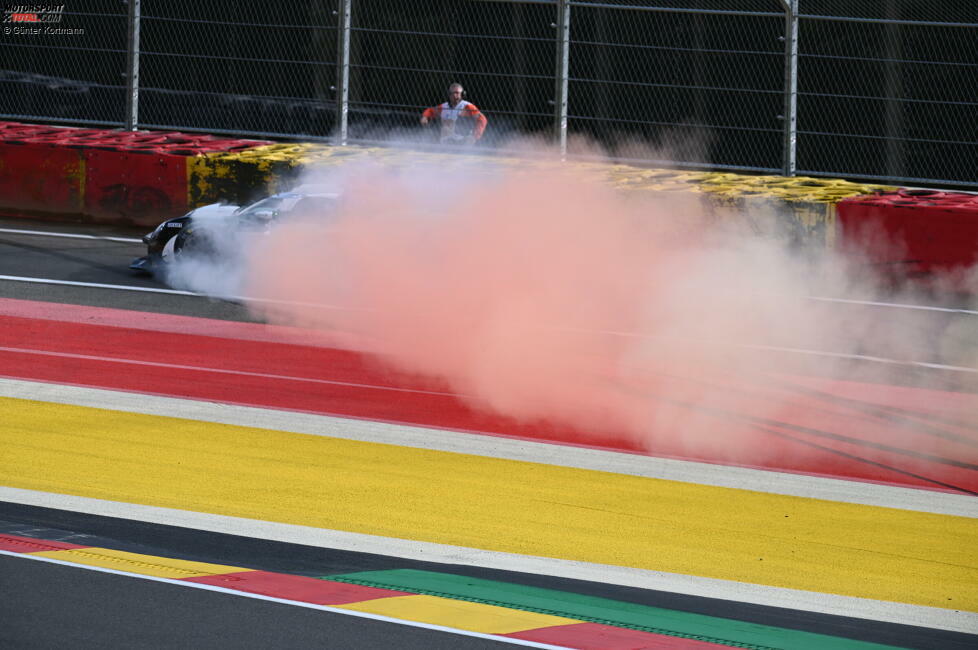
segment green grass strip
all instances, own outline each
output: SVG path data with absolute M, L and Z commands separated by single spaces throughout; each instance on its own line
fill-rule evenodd
M 728 646 L 758 650 L 824 650 L 828 648 L 843 650 L 878 650 L 895 648 L 891 646 L 698 614 L 684 612 L 547 589 L 442 573 L 410 569 L 370 571 L 321 577 L 326 580 L 435 596 L 527 611 Z

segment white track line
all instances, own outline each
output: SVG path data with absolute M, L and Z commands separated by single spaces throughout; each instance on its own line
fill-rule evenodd
M 72 281 L 20 276 L 0 275 L 0 281 L 7 281 L 66 286 L 143 292 L 200 297 L 207 298 L 208 296 L 187 291 L 149 287 L 141 287 L 126 285 L 118 285 Z
M 930 362 L 897 360 L 867 355 L 812 350 L 797 348 L 740 343 L 730 343 L 722 345 L 746 349 L 779 352 L 844 359 L 930 369 L 971 373 L 978 373 L 978 368 L 962 367 Z M 574 328 L 559 328 L 563 331 L 585 334 L 602 334 L 621 337 L 650 340 L 683 342 L 703 346 L 711 345 L 703 341 L 672 337 L 668 338 L 637 333 L 611 330 L 590 330 Z
M 783 347 L 749 344 L 738 344 L 737 347 L 749 349 L 792 353 L 871 362 L 895 365 L 968 373 L 978 373 L 978 368 L 963 367 L 927 362 L 896 360 L 872 356 L 844 353 L 840 353 Z
M 343 307 L 332 305 L 249 298 L 245 296 L 213 296 L 187 291 L 149 287 L 92 283 L 17 276 L 0 275 L 0 281 L 8 281 L 131 291 L 225 300 L 240 303 L 252 302 L 257 303 L 306 306 L 327 310 L 345 311 Z M 849 359 L 854 360 L 959 372 L 978 373 L 978 369 L 926 362 L 895 360 L 872 356 L 757 345 L 741 344 L 744 348 Z M 601 330 L 594 333 L 636 338 L 650 338 L 643 334 L 608 330 Z M 939 308 L 906 305 L 913 309 L 931 309 L 941 311 L 952 311 L 968 314 L 978 314 L 967 310 L 950 310 Z M 570 331 L 587 331 L 564 328 Z
M 467 397 L 456 393 L 444 392 L 351 382 L 245 371 L 147 361 L 91 355 L 49 351 L 26 348 L 6 347 L 0 346 L 0 352 L 8 352 L 104 362 L 213 373 L 264 378 L 269 379 L 302 382 L 377 390 L 454 397 Z
M 108 241 L 124 243 L 135 243 L 139 244 L 143 243 L 141 239 L 131 238 L 69 233 L 43 231 L 25 230 L 4 228 L 0 228 L 0 233 L 15 234 L 31 236 L 40 236 L 79 239 Z
M 508 438 L 490 435 L 465 434 L 441 429 L 315 414 L 103 389 L 0 378 L 0 397 L 31 400 L 155 416 L 174 417 L 200 421 L 297 433 L 504 459 L 775 494 L 966 517 L 978 519 L 978 498 L 961 494 L 840 479 L 650 456 L 639 454 Z
M 932 311 L 964 314 L 969 315 L 978 315 L 978 311 L 965 309 L 949 308 L 945 308 L 933 306 L 883 302 L 823 297 L 811 296 L 806 296 L 807 299 L 817 301 L 871 306 L 904 309 Z
M 0 487 L 0 500 L 21 504 L 194 529 L 323 548 L 369 553 L 440 563 L 474 566 L 640 588 L 775 607 L 969 633 L 978 633 L 978 613 L 868 599 L 618 566 L 508 553 L 256 520 L 11 488 Z
M 304 306 L 327 310 L 346 310 L 346 308 L 322 304 L 284 301 L 271 299 L 262 299 L 231 295 L 225 296 L 212 295 L 182 290 L 168 289 L 153 287 L 142 287 L 127 285 L 118 285 L 72 281 L 20 276 L 0 275 L 0 281 L 6 281 L 91 288 L 177 295 L 220 300 L 239 303 L 251 302 L 256 303 Z
M 252 298 L 245 296 L 214 296 L 186 291 L 148 287 L 136 287 L 128 285 L 118 285 L 81 282 L 22 276 L 0 275 L 0 280 L 9 281 L 96 288 L 146 292 L 204 297 L 243 302 L 247 301 L 302 305 L 330 309 L 342 309 L 341 307 L 312 303 L 302 303 Z M 978 311 L 965 309 L 947 308 L 932 306 L 882 302 L 835 298 L 807 296 L 806 299 L 825 302 L 930 311 L 978 316 Z M 641 336 L 641 334 L 627 334 L 633 336 Z
M 70 567 L 174 585 L 187 588 L 199 589 L 213 592 L 324 611 L 336 614 L 392 623 L 464 636 L 480 638 L 527 647 L 562 650 L 567 647 L 547 644 L 447 627 L 433 624 L 389 617 L 375 614 L 280 598 L 226 588 L 219 586 L 127 572 L 119 570 L 76 563 L 68 561 L 0 550 L 0 555 L 50 563 Z
M 807 299 L 817 301 L 904 309 L 932 311 L 973 315 L 978 315 L 978 311 L 974 310 L 886 302 L 813 296 L 806 296 Z M 141 239 L 133 238 L 94 235 L 71 233 L 0 228 L 0 233 L 15 234 L 31 236 L 53 237 L 107 241 L 139 244 L 143 243 Z M 100 288 L 133 289 L 123 285 L 105 285 L 89 283 L 65 283 L 80 286 L 92 286 Z M 0 276 L 0 279 L 16 279 L 9 276 Z M 47 280 L 46 283 L 58 283 L 58 281 Z M 187 292 L 180 292 L 181 294 L 198 295 Z M 46 282 L 37 278 L 37 282 Z M 161 292 L 167 292 L 164 290 L 157 290 Z

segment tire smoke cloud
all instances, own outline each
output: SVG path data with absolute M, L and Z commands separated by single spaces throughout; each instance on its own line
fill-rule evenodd
M 249 247 L 240 287 L 258 318 L 336 333 L 399 373 L 408 373 L 456 392 L 473 407 L 529 424 L 546 422 L 583 431 L 591 444 L 625 437 L 635 448 L 750 464 L 785 450 L 770 441 L 770 427 L 789 422 L 801 427 L 841 418 L 846 383 L 898 381 L 912 362 L 934 359 L 976 368 L 974 317 L 933 324 L 934 314 L 809 299 L 815 297 L 878 299 L 878 278 L 830 251 L 802 250 L 777 237 L 760 237 L 734 220 L 718 222 L 694 195 L 624 195 L 560 163 L 525 169 L 463 158 L 391 168 L 359 163 L 312 174 L 305 182 L 326 183 L 343 193 L 338 213 L 313 222 L 285 222 Z M 973 393 L 923 399 L 920 408 L 940 411 L 956 424 L 953 437 L 925 435 L 911 425 L 893 436 L 894 445 L 975 459 L 978 401 Z M 815 365 L 818 376 L 832 376 L 841 395 L 802 407 L 822 392 L 808 371 Z M 906 387 L 878 385 L 874 393 L 893 403 L 909 399 Z M 899 363 L 858 364 L 853 356 L 885 358 Z

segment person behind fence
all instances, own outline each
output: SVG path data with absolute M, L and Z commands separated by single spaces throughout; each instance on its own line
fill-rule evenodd
M 470 145 L 475 143 L 482 137 L 488 122 L 484 114 L 473 104 L 464 99 L 465 91 L 460 83 L 452 83 L 448 89 L 448 101 L 436 106 L 425 109 L 420 120 L 421 126 L 427 126 L 432 122 L 436 120 L 440 121 L 440 131 L 439 142 L 443 144 L 461 144 Z

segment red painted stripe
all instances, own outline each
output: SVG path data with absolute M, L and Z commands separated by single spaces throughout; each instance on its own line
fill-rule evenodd
M 650 374 L 629 378 L 635 391 L 653 407 L 659 402 L 693 412 L 711 433 L 709 440 L 692 445 L 681 430 L 658 430 L 646 443 L 616 430 L 576 430 L 549 422 L 521 423 L 479 409 L 478 403 L 452 395 L 446 386 L 388 370 L 361 353 L 318 346 L 277 342 L 256 335 L 255 324 L 221 323 L 219 337 L 190 333 L 197 329 L 215 332 L 211 321 L 201 324 L 185 317 L 162 317 L 165 326 L 184 327 L 185 333 L 144 329 L 144 316 L 132 317 L 137 327 L 124 326 L 125 318 L 99 310 L 94 315 L 114 325 L 77 322 L 85 313 L 73 308 L 69 322 L 56 321 L 50 311 L 44 317 L 0 316 L 0 371 L 4 376 L 420 425 L 645 453 L 647 443 L 655 455 L 931 488 L 955 487 L 978 492 L 976 396 L 902 387 L 888 387 L 797 377 Z M 723 397 L 704 412 L 690 397 L 702 392 L 706 384 Z M 16 311 L 9 302 L 0 302 L 0 310 Z M 233 337 L 239 324 L 245 338 Z M 30 310 L 15 304 L 22 314 Z
M 0 534 L 0 550 L 21 553 L 33 553 L 73 549 L 89 548 L 89 546 L 56 541 L 43 540 L 7 534 Z
M 397 596 L 415 595 L 411 593 L 343 583 L 306 577 L 261 571 L 249 571 L 227 574 L 192 577 L 183 579 L 184 581 L 206 584 L 278 598 L 324 605 L 339 605 Z
M 543 628 L 502 635 L 523 640 L 585 650 L 715 650 L 721 646 L 707 642 L 616 627 L 594 623 L 575 624 Z
M 282 326 L 127 310 L 4 298 L 0 298 L 0 316 L 8 316 L 105 326 L 160 332 L 230 338 L 243 340 L 316 345 L 331 345 L 348 349 L 356 349 L 360 347 L 351 335 L 333 331 L 325 332 Z
M 165 333 L 118 327 L 107 327 L 22 318 L 7 317 L 0 328 L 0 347 L 29 349 L 101 357 L 105 360 L 51 357 L 7 351 L 0 352 L 0 373 L 7 376 L 227 402 L 464 430 L 483 431 L 533 439 L 549 439 L 568 443 L 605 444 L 610 448 L 639 449 L 626 438 L 567 431 L 548 425 L 528 426 L 471 408 L 452 395 L 405 394 L 387 389 L 427 390 L 437 391 L 446 387 L 395 373 L 359 353 L 329 348 Z M 224 375 L 188 369 L 192 366 L 230 371 L 273 374 L 336 382 L 319 385 L 307 382 L 246 375 Z M 182 368 L 112 363 L 110 358 L 187 366 Z

